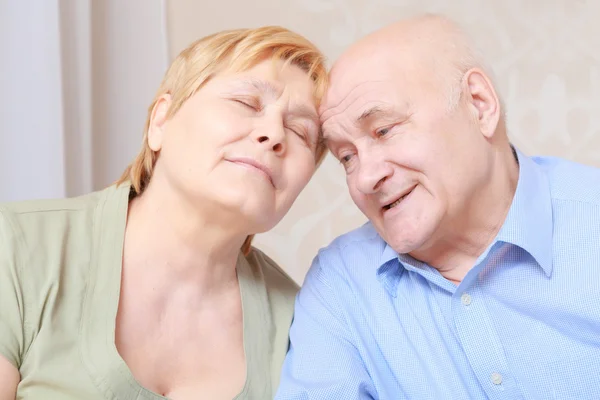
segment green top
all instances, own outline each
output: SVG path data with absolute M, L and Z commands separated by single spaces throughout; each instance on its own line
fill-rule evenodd
M 123 244 L 130 189 L 127 184 L 73 199 L 32 201 L 0 205 L 0 353 L 19 369 L 22 378 L 16 394 L 18 399 L 165 399 L 138 384 L 115 347 L 115 324 L 120 292 Z M 298 287 L 275 263 L 258 250 L 253 249 L 248 256 L 238 255 L 237 266 L 243 311 L 243 337 L 247 369 L 245 386 L 236 399 L 273 399 L 278 383 L 280 371 L 288 345 L 288 331 L 292 318 L 294 298 Z

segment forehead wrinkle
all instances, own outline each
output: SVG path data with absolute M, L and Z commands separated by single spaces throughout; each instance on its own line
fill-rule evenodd
M 321 114 L 321 124 L 323 125 L 333 118 L 342 114 L 348 111 L 348 109 L 354 106 L 355 109 L 361 110 L 373 105 L 372 108 L 377 107 L 383 104 L 383 102 L 376 100 L 365 100 L 362 96 L 358 96 L 351 100 L 346 100 L 339 104 L 336 109 L 332 109 L 328 110 L 330 115 L 327 115 L 324 119 L 324 113 Z M 357 117 L 353 117 L 351 114 L 347 119 L 352 121 L 356 121 Z M 384 104 L 382 107 L 383 108 L 387 107 Z
M 336 108 L 337 109 L 344 106 L 344 103 L 349 102 L 354 103 L 354 101 L 349 100 L 356 90 L 362 89 L 363 85 L 372 84 L 382 83 L 385 81 L 379 80 L 372 80 L 368 81 L 365 81 L 357 84 L 348 92 L 343 96 L 341 98 L 338 103 L 326 108 L 321 114 L 321 118 L 325 120 L 331 118 L 327 114 L 333 113 L 338 114 L 346 110 L 350 105 L 346 106 L 343 111 L 336 112 Z
M 378 119 L 386 119 L 395 118 L 401 115 L 404 116 L 410 114 L 410 102 L 406 101 L 403 105 L 399 105 L 383 103 L 375 105 L 365 109 L 361 115 L 355 120 L 355 125 L 359 127 Z
M 363 97 L 371 92 L 377 91 L 381 84 L 386 84 L 387 80 L 368 80 L 357 84 L 341 98 L 341 100 L 334 105 L 326 109 L 320 113 L 320 118 L 324 139 L 331 142 L 331 137 L 334 133 L 331 128 L 326 129 L 326 125 L 329 125 L 331 119 L 343 114 L 347 112 L 353 106 L 360 111 L 370 105 L 377 106 L 379 105 L 383 108 L 390 108 L 390 106 L 381 101 L 374 99 L 365 100 Z M 347 119 L 350 124 L 347 128 L 354 128 L 353 122 L 358 116 L 352 115 Z M 373 85 L 366 89 L 363 87 L 366 85 Z M 356 94 L 357 90 L 362 90 L 362 93 Z M 342 129 L 343 132 L 348 129 Z
M 326 142 L 330 141 L 330 140 L 331 132 L 330 134 L 331 129 L 325 129 L 325 125 L 328 124 L 326 123 L 336 116 L 339 115 L 345 111 L 352 104 L 348 104 L 344 109 L 334 113 L 324 119 L 322 114 L 321 119 L 321 129 L 323 136 L 323 137 Z M 340 105 L 337 106 L 340 107 Z
M 392 114 L 395 108 L 380 101 L 372 100 L 363 103 L 356 107 L 358 109 L 357 116 L 360 110 L 365 110 L 357 117 L 351 117 L 347 119 L 351 122 L 353 128 L 361 128 L 364 123 L 378 116 Z M 362 97 L 358 97 L 344 108 L 346 109 L 341 110 L 328 118 L 330 119 L 346 111 L 350 107 L 358 101 L 363 100 Z M 322 120 L 323 127 L 327 120 Z

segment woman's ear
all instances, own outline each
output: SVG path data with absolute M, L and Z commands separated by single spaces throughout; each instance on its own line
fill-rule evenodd
M 483 71 L 477 68 L 473 68 L 466 73 L 464 79 L 466 86 L 467 98 L 470 107 L 480 128 L 481 132 L 485 137 L 490 138 L 494 135 L 500 119 L 501 106 L 495 90 L 490 80 Z
M 162 94 L 155 103 L 151 115 L 148 130 L 148 145 L 153 151 L 157 152 L 161 150 L 164 136 L 165 126 L 167 119 L 167 115 L 172 103 L 172 99 L 170 94 Z

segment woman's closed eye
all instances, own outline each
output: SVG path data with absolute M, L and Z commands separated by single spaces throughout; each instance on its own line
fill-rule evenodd
M 286 124 L 286 128 L 293 132 L 296 136 L 300 139 L 311 149 L 316 148 L 316 136 L 318 136 L 318 132 L 312 132 L 317 130 L 317 127 L 312 130 L 310 124 L 303 124 L 299 121 L 298 123 Z
M 308 135 L 306 131 L 306 128 L 302 126 L 297 123 L 287 123 L 285 127 L 286 128 L 290 130 L 297 136 L 303 140 L 307 140 Z
M 304 140 L 306 140 L 306 136 L 301 128 L 298 127 L 288 126 L 287 129 L 291 130 L 293 133 L 301 139 Z
M 239 98 L 233 98 L 232 101 L 246 108 L 250 109 L 254 111 L 260 111 L 261 108 L 260 103 L 253 99 Z

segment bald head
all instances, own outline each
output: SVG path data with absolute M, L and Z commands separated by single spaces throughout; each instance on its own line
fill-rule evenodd
M 440 85 L 445 89 L 443 93 L 451 104 L 457 100 L 457 84 L 468 69 L 477 67 L 490 74 L 482 59 L 468 37 L 456 23 L 446 17 L 430 14 L 399 21 L 383 28 L 365 37 L 350 47 L 335 63 L 330 73 L 331 81 L 330 100 L 335 100 L 336 94 L 340 95 L 344 88 L 368 77 L 374 79 L 392 74 L 401 74 L 413 79 L 421 79 L 424 86 L 434 86 L 439 91 Z
M 450 232 L 455 232 L 462 223 L 487 214 L 489 202 L 495 203 L 506 181 L 502 176 L 505 171 L 518 171 L 503 125 L 499 100 L 492 83 L 466 36 L 456 24 L 443 17 L 427 15 L 398 22 L 369 35 L 351 47 L 336 63 L 331 73 L 328 92 L 320 108 L 323 135 L 331 152 L 344 167 L 350 195 L 385 241 L 398 253 L 427 254 L 439 238 L 442 244 Z

